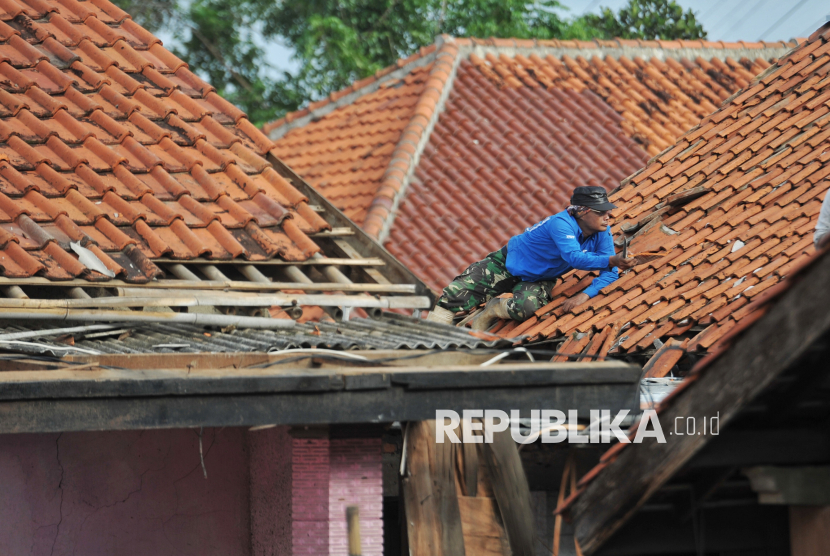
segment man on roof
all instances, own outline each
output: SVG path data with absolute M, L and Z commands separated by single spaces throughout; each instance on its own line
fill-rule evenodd
M 568 209 L 551 216 L 511 238 L 505 247 L 472 264 L 448 285 L 427 319 L 451 325 L 455 313 L 471 310 L 487 300 L 486 308 L 470 323 L 474 330 L 487 330 L 498 319 L 510 319 L 522 321 L 550 302 L 552 289 L 557 278 L 573 269 L 601 272 L 586 289 L 565 301 L 563 308 L 568 312 L 595 296 L 603 288 L 618 278 L 618 269 L 631 269 L 638 260 L 616 255 L 609 226 L 609 211 L 617 207 L 608 201 L 606 190 L 597 186 L 584 186 L 575 188 Z M 502 299 L 495 296 L 512 291 L 513 298 Z
M 830 243 L 830 191 L 828 191 L 823 202 L 814 234 L 814 244 L 817 249 L 821 249 Z

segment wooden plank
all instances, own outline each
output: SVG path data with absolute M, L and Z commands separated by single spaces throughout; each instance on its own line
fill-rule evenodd
M 830 553 L 830 506 L 807 507 L 789 506 L 791 554 L 801 556 L 825 556 Z
M 339 228 L 334 228 L 313 234 L 309 234 L 309 237 L 314 238 L 320 238 L 337 237 L 350 236 L 354 235 L 354 230 L 350 228 L 346 227 L 337 227 Z
M 410 390 L 394 385 L 389 388 L 369 390 L 331 390 L 296 392 L 269 392 L 263 388 L 255 393 L 222 393 L 230 379 L 221 378 L 214 381 L 215 388 L 209 394 L 153 395 L 150 389 L 152 383 L 145 387 L 146 396 L 129 396 L 123 383 L 109 384 L 109 395 L 98 397 L 77 387 L 76 398 L 65 397 L 68 388 L 56 380 L 48 397 L 21 399 L 19 393 L 12 396 L 11 384 L 7 393 L 15 399 L 0 402 L 0 433 L 43 433 L 94 430 L 127 430 L 208 426 L 301 425 L 351 423 L 385 423 L 433 419 L 436 409 L 447 409 L 459 412 L 468 407 L 483 407 L 508 411 L 516 409 L 524 413 L 540 407 L 550 407 L 550 400 L 559 397 L 565 407 L 576 408 L 588 419 L 589 409 L 597 408 L 594 399 L 603 399 L 612 413 L 638 405 L 639 399 L 632 400 L 631 389 L 626 385 L 564 387 L 560 385 L 537 386 L 532 388 L 483 387 L 458 389 Z M 250 379 L 238 381 L 234 386 L 245 392 L 253 388 Z M 479 471 L 478 496 L 488 491 Z M 99 388 L 95 382 L 90 381 L 84 386 Z
M 492 443 L 482 444 L 483 457 L 492 483 L 493 491 L 509 542 L 513 556 L 534 556 L 535 522 L 532 513 L 530 491 L 516 444 L 508 431 L 494 433 Z
M 184 260 L 164 258 L 151 259 L 153 263 L 160 264 L 208 265 L 258 266 L 358 266 L 381 267 L 387 264 L 381 259 L 376 257 L 352 259 L 353 258 L 334 258 L 322 257 L 300 261 L 289 261 L 278 259 L 264 260 L 255 262 L 244 260 L 218 260 L 198 258 Z
M 663 432 L 670 431 L 675 418 L 694 418 L 699 423 L 718 414 L 722 429 L 748 404 L 803 355 L 817 339 L 830 330 L 830 288 L 820 286 L 830 283 L 830 256 L 825 255 L 815 261 L 811 267 L 803 270 L 787 291 L 774 301 L 766 314 L 746 330 L 734 344 L 709 366 L 696 383 L 679 395 L 659 416 Z M 571 509 L 579 542 L 586 554 L 593 553 L 631 517 L 642 505 L 716 435 L 670 435 L 666 434 L 666 443 L 658 443 L 652 439 L 640 445 L 623 449 L 614 461 L 593 480 Z
M 468 554 L 475 556 L 505 556 L 502 539 L 489 537 L 484 537 L 470 536 L 464 535 L 464 541 Z
M 477 445 L 472 443 L 461 443 L 461 449 L 463 456 L 463 479 L 464 489 L 466 496 L 473 497 L 477 496 L 479 462 Z M 465 424 L 462 420 L 461 427 L 463 431 Z
M 91 282 L 86 280 L 78 279 L 63 281 L 51 281 L 47 279 L 38 277 L 26 278 L 14 278 L 0 277 L 0 287 L 13 285 L 24 286 L 44 286 L 60 288 L 74 287 L 107 288 L 175 289 L 186 290 L 265 291 L 288 290 L 313 291 L 346 291 L 412 294 L 418 293 L 416 286 L 409 284 L 353 284 L 331 283 L 271 282 L 218 281 L 204 280 L 197 281 L 179 280 L 156 280 L 142 284 L 125 282 L 121 280 L 111 280 L 104 282 Z
M 461 518 L 456 490 L 454 456 L 456 445 L 451 443 L 446 437 L 443 443 L 436 443 L 436 432 L 434 419 L 424 422 L 428 437 L 427 441 L 432 455 L 431 460 L 434 464 L 432 468 L 433 492 L 441 535 L 442 550 L 444 554 L 451 555 L 465 556 L 464 543 Z
M 444 556 L 439 520 L 436 511 L 431 473 L 429 445 L 434 442 L 434 436 L 431 443 L 429 437 L 429 429 L 426 423 L 421 421 L 408 423 L 406 450 L 407 458 L 406 476 L 402 479 L 409 551 L 409 556 Z
M 498 512 L 496 501 L 492 498 L 463 496 L 458 499 L 463 528 L 464 537 L 481 537 L 499 538 L 503 535 L 503 531 L 499 523 Z
M 351 227 L 356 234 L 346 240 L 365 258 L 375 257 L 381 259 L 385 264 L 383 275 L 393 283 L 404 284 L 414 284 L 416 288 L 416 294 L 429 296 L 434 303 L 435 295 L 427 285 L 410 270 L 393 256 L 376 241 L 349 219 L 318 191 L 309 185 L 297 174 L 276 157 L 269 153 L 266 158 L 272 163 L 275 169 L 314 203 L 325 209 L 323 217 L 332 227 Z
M 359 253 L 348 242 L 341 240 L 335 240 L 334 242 L 350 259 L 360 259 L 361 257 Z M 378 270 L 374 268 L 363 268 L 362 270 L 372 279 L 379 284 L 390 284 L 391 282 Z
M 73 309 L 88 308 L 92 309 L 124 307 L 214 307 L 220 306 L 253 307 L 273 306 L 288 307 L 299 305 L 329 307 L 338 307 L 343 306 L 369 308 L 386 308 L 410 305 L 414 308 L 429 308 L 429 299 L 424 296 L 402 296 L 391 299 L 386 297 L 365 295 L 287 294 L 241 294 L 230 292 L 201 292 L 181 291 L 158 295 L 158 290 L 133 290 L 129 288 L 121 288 L 141 293 L 147 292 L 151 295 L 127 295 L 112 297 L 100 297 L 73 299 L 32 299 L 0 298 L 0 309 L 53 309 L 58 308 Z
M 228 368 L 241 369 L 249 366 L 296 357 L 297 353 L 290 351 L 283 353 L 244 352 L 228 353 L 164 353 L 130 354 L 72 355 L 64 356 L 60 361 L 69 361 L 90 363 L 95 362 L 102 366 L 107 366 L 138 369 L 165 369 L 185 368 L 191 370 L 206 368 Z M 443 352 L 424 351 L 419 358 L 414 350 L 356 350 L 348 352 L 369 359 L 402 358 L 397 361 L 388 361 L 385 365 L 399 367 L 410 367 L 416 364 L 423 367 L 450 366 L 477 366 L 491 358 L 492 354 L 473 354 L 467 351 Z M 10 370 L 5 366 L 20 360 L 13 361 L 0 359 L 0 370 Z M 320 361 L 319 368 L 342 367 L 327 361 Z M 293 368 L 309 366 L 299 361 L 291 364 Z M 36 335 L 32 338 L 49 337 L 45 335 Z M 14 370 L 26 370 L 18 366 Z

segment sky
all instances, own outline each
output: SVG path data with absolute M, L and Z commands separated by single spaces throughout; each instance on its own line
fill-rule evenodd
M 685 10 L 692 9 L 695 13 L 697 18 L 709 35 L 710 40 L 740 41 L 764 41 L 787 40 L 797 37 L 805 37 L 825 22 L 830 12 L 830 4 L 825 0 L 676 0 Z M 569 8 L 568 15 L 581 15 L 587 12 L 599 13 L 601 6 L 617 11 L 626 4 L 628 0 L 560 0 L 561 3 Z

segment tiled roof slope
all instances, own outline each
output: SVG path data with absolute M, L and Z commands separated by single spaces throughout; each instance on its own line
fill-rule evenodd
M 302 261 L 320 249 L 306 234 L 329 226 L 309 208 L 306 198 L 274 170 L 265 158 L 274 145 L 235 107 L 226 101 L 161 45 L 161 41 L 132 21 L 127 14 L 106 0 L 3 0 L 0 4 L 0 265 L 4 277 L 44 276 L 54 281 L 81 277 L 93 281 L 109 279 L 79 262 L 69 244 L 74 241 L 91 250 L 117 278 L 142 283 L 162 274 L 151 259 L 166 258 L 187 260 L 193 258 L 262 260 L 276 257 Z
M 363 224 L 367 212 L 378 190 L 380 183 L 392 160 L 395 146 L 400 138 L 404 128 L 411 119 L 428 77 L 431 64 L 415 68 L 404 78 L 390 82 L 337 111 L 310 123 L 302 129 L 287 133 L 277 144 L 276 154 L 358 225 Z
M 464 61 L 458 69 L 452 93 L 433 131 L 398 211 L 386 247 L 438 291 L 470 263 L 505 245 L 509 238 L 530 225 L 567 206 L 573 184 L 598 185 L 611 189 L 646 162 L 648 156 L 621 128 L 622 118 L 590 90 L 528 88 L 522 91 L 501 87 L 486 77 L 471 63 Z
M 567 336 L 561 350 L 571 353 L 596 353 L 599 343 L 615 352 L 632 352 L 650 348 L 655 341 L 684 334 L 693 336 L 685 348 L 690 351 L 709 349 L 747 316 L 749 302 L 778 282 L 813 252 L 813 233 L 823 199 L 830 185 L 830 26 L 824 26 L 806 42 L 761 74 L 643 169 L 625 181 L 610 198 L 618 204 L 613 230 L 620 245 L 622 231 L 630 239 L 629 254 L 658 250 L 663 256 L 626 273 L 594 299 L 566 315 L 562 313 L 561 302 L 584 288 L 590 278 L 583 272 L 571 273 L 554 291 L 554 300 L 523 324 L 507 323 L 499 332 L 508 337 L 528 336 L 529 340 Z
M 312 167 L 295 169 L 325 193 L 329 183 L 353 183 L 352 187 L 337 187 L 333 203 L 357 217 L 366 231 L 385 242 L 387 248 L 437 291 L 469 264 L 541 218 L 564 207 L 574 186 L 593 182 L 611 189 L 627 174 L 670 145 L 687 130 L 789 48 L 787 43 L 712 43 L 704 41 L 542 41 L 455 39 L 445 36 L 433 47 L 306 109 L 265 127 L 290 165 L 292 152 Z M 437 60 L 424 93 L 445 100 L 412 110 L 418 120 L 410 139 L 391 132 L 385 150 L 393 152 L 386 176 L 374 164 L 383 160 L 370 155 L 370 164 L 357 157 L 376 148 L 362 131 L 386 120 L 387 130 L 404 130 L 405 111 L 390 111 L 376 104 L 355 119 L 355 108 L 389 87 L 414 90 L 405 80 L 423 74 L 431 60 Z M 355 162 L 345 171 L 299 154 L 307 151 L 321 153 L 328 147 Z M 321 135 L 322 129 L 350 129 L 348 151 Z
M 720 339 L 716 347 L 695 365 L 682 382 L 666 397 L 655 408 L 657 414 L 661 414 L 679 402 L 710 369 L 717 360 L 725 355 L 753 325 L 782 302 L 780 298 L 787 294 L 809 270 L 830 254 L 830 249 L 826 248 L 801 259 L 786 278 L 754 299 L 745 309 L 745 317 Z M 640 449 L 630 443 L 619 442 L 615 444 L 600 457 L 600 462 L 583 476 L 577 484 L 578 488 L 555 509 L 554 513 L 559 514 L 568 511 L 587 488 L 605 469 L 613 464 L 624 449 Z M 638 426 L 631 426 L 628 439 L 633 439 Z M 825 287 L 827 284 L 818 284 L 817 287 Z

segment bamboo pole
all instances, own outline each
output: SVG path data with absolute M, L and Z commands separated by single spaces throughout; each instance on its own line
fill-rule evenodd
M 346 511 L 348 538 L 349 556 L 361 556 L 362 552 L 360 531 L 359 514 L 359 506 L 347 506 Z
M 294 320 L 197 313 L 142 312 L 105 310 L 51 309 L 30 309 L 22 310 L 0 309 L 0 318 L 4 319 L 31 320 L 61 320 L 87 322 L 102 322 L 115 321 L 125 323 L 150 323 L 155 324 L 160 322 L 192 324 L 202 326 L 213 326 L 261 329 L 275 329 L 290 328 L 297 325 Z
M 334 258 L 308 259 L 304 261 L 287 261 L 278 259 L 264 260 L 254 262 L 258 266 L 321 266 L 325 265 L 348 266 L 384 266 L 387 264 L 380 258 L 374 257 L 372 258 L 353 259 L 349 258 Z M 185 263 L 189 265 L 219 264 L 226 265 L 244 265 L 251 264 L 251 261 L 227 260 L 229 261 L 205 259 L 201 258 L 184 260 L 165 258 L 151 259 L 155 264 L 174 264 Z
M 240 294 L 228 292 L 183 292 L 159 290 L 133 290 L 129 288 L 117 288 L 119 296 L 75 299 L 32 299 L 0 298 L 0 309 L 96 309 L 120 307 L 189 307 L 202 306 L 207 307 L 226 306 L 249 307 L 268 307 L 272 306 L 289 307 L 299 305 L 334 306 L 343 306 L 386 309 L 391 308 L 429 308 L 429 298 L 420 296 L 380 297 L 364 295 L 265 294 Z
M 216 290 L 263 291 L 295 290 L 310 291 L 341 291 L 375 293 L 387 293 L 410 294 L 416 293 L 416 286 L 412 284 L 366 284 L 356 283 L 352 284 L 330 283 L 280 282 L 261 283 L 227 280 L 155 280 L 145 283 L 131 283 L 120 280 L 111 280 L 104 282 L 92 282 L 81 279 L 61 281 L 52 281 L 42 277 L 22 278 L 14 278 L 0 277 L 0 288 L 8 286 L 88 287 L 126 287 L 148 289 L 172 289 L 189 290 L 193 289 Z

